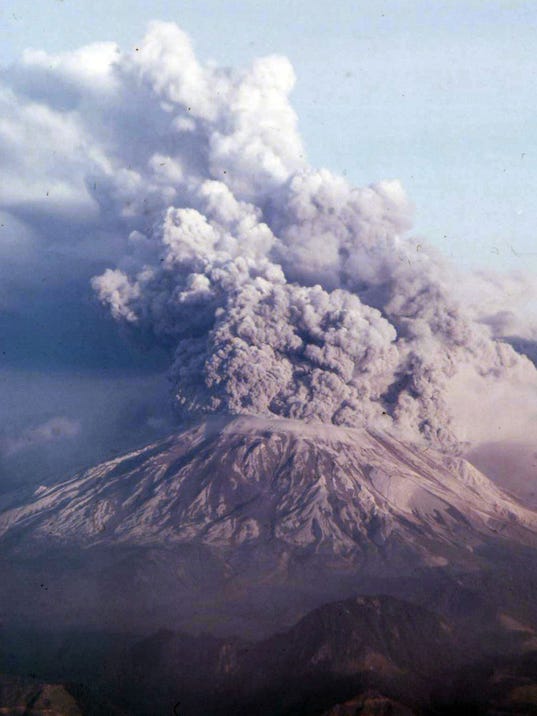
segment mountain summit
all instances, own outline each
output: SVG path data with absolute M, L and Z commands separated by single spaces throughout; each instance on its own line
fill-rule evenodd
M 25 564 L 45 583 L 67 584 L 80 586 L 87 583 L 86 602 L 97 594 L 101 611 L 124 601 L 157 614 L 181 602 L 181 615 L 219 611 L 225 601 L 245 599 L 254 611 L 268 599 L 276 613 L 290 600 L 304 600 L 304 607 L 350 594 L 371 578 L 407 575 L 416 569 L 439 568 L 473 569 L 480 562 L 483 548 L 491 544 L 534 545 L 537 541 L 537 515 L 519 504 L 463 459 L 403 444 L 388 434 L 280 419 L 212 417 L 183 432 L 80 473 L 65 482 L 37 489 L 31 499 L 0 513 L 0 534 L 6 556 L 6 568 L 20 572 Z M 54 597 L 41 594 L 42 599 L 54 612 Z
M 22 529 L 35 540 L 85 545 L 108 544 L 148 545 L 199 542 L 219 549 L 272 541 L 283 549 L 323 551 L 346 557 L 386 551 L 394 542 L 406 545 L 424 564 L 444 563 L 447 555 L 467 538 L 465 548 L 499 532 L 523 536 L 524 530 L 537 530 L 537 515 L 518 504 L 466 461 L 429 450 L 409 447 L 386 434 L 282 419 L 241 417 L 209 419 L 186 431 L 82 472 L 64 483 L 36 489 L 32 500 L 0 515 L 0 534 L 8 535 Z

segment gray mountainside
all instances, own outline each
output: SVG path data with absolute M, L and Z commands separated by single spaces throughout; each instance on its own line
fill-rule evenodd
M 7 577 L 1 596 L 7 621 L 44 618 L 66 623 L 91 622 L 149 629 L 173 623 L 178 627 L 227 633 L 260 628 L 263 633 L 291 623 L 297 616 L 324 602 L 348 596 L 367 587 L 369 579 L 403 577 L 416 571 L 473 570 L 486 562 L 485 553 L 493 545 L 531 548 L 537 541 L 537 515 L 519 504 L 464 459 L 403 444 L 388 434 L 280 419 L 213 417 L 183 432 L 83 472 L 62 483 L 37 489 L 31 499 L 1 512 L 2 567 Z

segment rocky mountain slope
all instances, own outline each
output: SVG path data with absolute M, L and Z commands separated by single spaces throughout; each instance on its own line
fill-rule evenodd
M 25 639 L 1 633 L 0 667 L 25 676 L 0 676 L 0 713 L 70 716 L 154 715 L 209 716 L 344 716 L 370 715 L 433 716 L 453 714 L 510 714 L 527 715 L 537 708 L 537 652 L 535 635 L 504 615 L 496 623 L 497 632 L 518 631 L 522 639 L 515 653 L 483 653 L 468 648 L 460 638 L 459 624 L 436 615 L 432 610 L 384 594 L 329 603 L 312 611 L 287 630 L 258 641 L 188 634 L 166 629 L 140 639 L 132 636 L 124 639 L 96 633 L 73 632 L 62 634 L 27 634 Z
M 158 697 L 162 699 L 160 709 L 164 714 L 167 703 L 180 702 L 185 714 L 204 713 L 264 714 L 313 713 L 331 705 L 338 696 L 353 696 L 357 690 L 378 687 L 412 702 L 414 694 L 422 698 L 428 693 L 430 681 L 455 663 L 454 639 L 450 627 L 432 612 L 404 601 L 385 596 L 357 598 L 325 605 L 308 614 L 289 630 L 255 643 L 217 641 L 166 632 L 157 634 L 139 644 L 124 661 L 124 667 L 130 676 L 153 701 Z M 191 679 L 196 672 L 199 683 Z M 202 693 L 208 700 L 201 703 Z
M 482 566 L 486 550 L 494 544 L 532 550 L 537 542 L 537 514 L 521 506 L 463 459 L 404 444 L 387 434 L 284 420 L 245 417 L 209 419 L 181 433 L 78 474 L 63 483 L 37 489 L 31 498 L 0 512 L 1 565 L 10 588 L 0 586 L 0 594 L 7 619 L 25 619 L 37 614 L 58 620 L 134 621 L 152 628 L 178 622 L 204 631 L 239 632 L 247 621 L 267 620 L 265 632 L 290 623 L 313 606 L 365 590 L 368 580 L 412 574 L 417 569 L 474 570 Z
M 407 446 L 385 434 L 283 420 L 271 420 L 252 417 L 206 421 L 188 431 L 84 472 L 61 484 L 37 489 L 31 501 L 0 513 L 0 535 L 9 536 L 23 529 L 27 538 L 84 545 L 113 544 L 146 545 L 198 542 L 219 548 L 273 540 L 291 549 L 313 548 L 345 557 L 369 551 L 372 545 L 381 548 L 393 539 L 408 545 L 425 564 L 443 562 L 442 546 L 460 548 L 460 536 L 469 537 L 468 546 L 499 531 L 522 539 L 537 531 L 537 514 L 522 507 L 464 460 Z
M 72 695 L 61 684 L 45 684 L 33 679 L 27 679 L 0 675 L 0 714 L 7 716 L 82 716 L 82 712 Z

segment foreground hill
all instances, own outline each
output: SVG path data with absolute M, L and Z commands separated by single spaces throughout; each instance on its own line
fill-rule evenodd
M 381 594 L 330 603 L 312 611 L 287 630 L 257 642 L 161 630 L 148 637 L 111 641 L 108 636 L 78 632 L 48 637 L 48 653 L 36 651 L 35 644 L 44 637 L 27 635 L 25 650 L 18 640 L 18 656 L 11 654 L 10 670 L 24 674 L 31 669 L 43 680 L 67 682 L 67 686 L 49 686 L 36 680 L 4 678 L 10 688 L 0 692 L 0 713 L 35 713 L 32 709 L 54 703 L 57 716 L 81 714 L 85 716 L 157 716 L 174 713 L 183 716 L 351 716 L 361 715 L 424 716 L 455 714 L 533 714 L 537 706 L 537 664 L 535 634 L 506 619 L 496 625 L 498 634 L 515 629 L 521 637 L 516 653 L 485 655 L 469 650 L 460 639 L 459 626 L 418 605 Z M 3 634 L 2 643 L 10 653 L 13 645 L 8 634 Z M 2 711 L 15 703 L 20 707 L 25 703 L 28 711 Z
M 10 716 L 84 716 L 75 700 L 61 684 L 45 684 L 33 679 L 27 679 L 0 675 L 0 714 Z
M 377 688 L 419 704 L 428 698 L 431 682 L 453 667 L 458 658 L 450 626 L 432 612 L 404 601 L 385 596 L 357 598 L 325 605 L 308 614 L 289 630 L 255 643 L 196 637 L 163 630 L 136 645 L 123 660 L 120 681 L 136 683 L 132 704 L 139 704 L 140 713 L 149 713 L 152 704 L 159 713 L 166 713 L 169 706 L 179 702 L 183 714 L 261 714 L 275 716 L 294 713 L 319 713 L 343 696 L 353 696 L 358 691 Z

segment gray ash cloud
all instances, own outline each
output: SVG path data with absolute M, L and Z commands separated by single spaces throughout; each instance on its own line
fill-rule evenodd
M 284 57 L 261 58 L 242 71 L 199 63 L 187 36 L 173 24 L 154 23 L 137 49 L 125 54 L 109 42 L 57 57 L 31 51 L 5 77 L 8 87 L 0 95 L 6 110 L 2 141 L 16 167 L 19 145 L 42 124 L 57 152 L 52 166 L 47 152 L 36 152 L 33 163 L 32 197 L 22 203 L 39 219 L 46 183 L 61 227 L 74 215 L 84 228 L 79 242 L 69 246 L 65 230 L 45 241 L 81 262 L 88 256 L 101 267 L 92 281 L 94 291 L 113 316 L 147 343 L 165 346 L 173 357 L 170 372 L 176 406 L 181 415 L 215 412 L 270 414 L 326 423 L 381 427 L 448 445 L 475 438 L 476 400 L 481 400 L 483 416 L 490 410 L 487 398 L 523 412 L 526 422 L 534 420 L 537 373 L 532 363 L 503 339 L 529 323 L 515 309 L 506 320 L 502 279 L 460 274 L 431 247 L 411 236 L 412 208 L 397 180 L 354 189 L 343 177 L 308 166 L 289 96 L 295 83 L 293 69 Z M 32 168 L 18 162 L 18 182 L 10 184 L 1 206 L 21 216 L 21 182 Z

